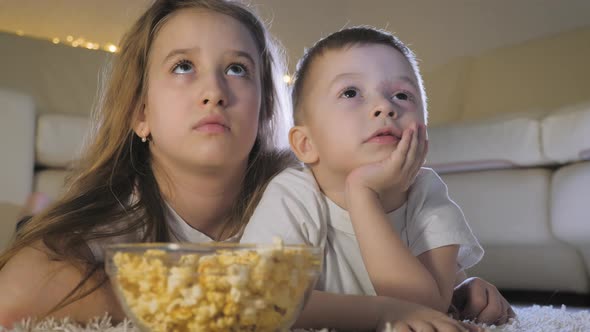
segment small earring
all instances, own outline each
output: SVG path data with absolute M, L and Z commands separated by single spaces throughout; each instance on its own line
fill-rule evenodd
M 146 137 L 142 137 L 141 140 L 144 144 L 147 140 L 147 138 Z

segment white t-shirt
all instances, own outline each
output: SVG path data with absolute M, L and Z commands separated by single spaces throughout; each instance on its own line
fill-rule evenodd
M 164 212 L 164 218 L 169 227 L 170 233 L 170 241 L 180 243 L 200 243 L 213 242 L 214 240 L 207 235 L 194 228 L 178 215 L 174 209 L 166 202 L 166 206 Z M 141 238 L 141 231 L 136 233 L 130 233 L 119 236 L 100 239 L 89 241 L 88 244 L 95 258 L 99 261 L 104 261 L 104 249 L 106 245 L 110 244 L 139 242 Z M 238 242 L 240 233 L 223 241 L 225 242 Z
M 304 169 L 287 169 L 275 177 L 269 184 L 261 200 L 243 233 L 241 243 L 270 243 L 275 236 L 281 237 L 286 244 L 305 244 L 324 247 L 324 269 L 316 289 L 337 293 L 365 295 L 372 295 L 376 294 L 365 267 L 348 212 L 337 205 L 321 192 L 310 170 Z M 429 250 L 448 245 L 459 245 L 458 262 L 459 268 L 466 269 L 477 263 L 483 255 L 483 250 L 468 225 L 460 208 L 449 198 L 446 185 L 432 169 L 422 168 L 410 189 L 407 202 L 402 206 L 388 215 L 391 224 L 413 254 L 417 256 Z

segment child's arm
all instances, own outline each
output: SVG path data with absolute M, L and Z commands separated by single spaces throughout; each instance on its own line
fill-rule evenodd
M 358 188 L 350 197 L 348 207 L 364 262 L 374 287 L 378 295 L 397 297 L 410 301 L 419 303 L 446 313 L 450 305 L 455 280 L 456 262 L 458 247 L 454 245 L 431 250 L 421 255 L 420 259 L 415 257 L 390 224 L 378 198 L 374 193 L 363 193 Z
M 457 257 L 457 246 L 450 246 L 433 249 L 423 257 L 423 263 L 413 255 L 389 223 L 382 202 L 382 195 L 394 195 L 403 196 L 414 181 L 427 153 L 426 129 L 422 124 L 413 130 L 406 130 L 396 148 L 390 157 L 378 163 L 367 165 L 355 170 L 347 177 L 347 206 L 366 267 L 377 294 L 398 297 L 423 304 L 446 313 L 451 302 Z
M 454 332 L 459 331 L 480 331 L 476 326 L 455 321 L 442 313 L 420 305 L 392 298 L 380 296 L 344 295 L 317 291 L 313 291 L 305 307 L 295 323 L 294 327 L 307 329 L 332 328 L 339 330 L 368 330 L 383 331 L 387 322 L 391 323 L 393 329 L 404 331 L 416 331 L 429 330 Z
M 82 277 L 82 273 L 75 267 L 69 263 L 52 261 L 43 251 L 27 246 L 11 259 L 0 271 L 0 322 L 0 326 L 9 327 L 24 318 L 35 316 L 39 318 L 46 314 L 56 305 L 75 287 Z M 124 315 L 108 282 L 87 296 L 58 310 L 50 315 L 56 318 L 68 317 L 75 322 L 85 322 L 92 318 L 109 313 L 115 322 L 123 319 Z M 91 280 L 83 289 L 89 289 L 93 284 Z

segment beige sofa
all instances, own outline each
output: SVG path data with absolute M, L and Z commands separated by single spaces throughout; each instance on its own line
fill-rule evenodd
M 470 273 L 484 277 L 503 289 L 562 291 L 590 294 L 589 277 L 590 259 L 590 161 L 583 161 L 590 159 L 590 103 L 553 110 L 543 115 L 522 114 L 456 125 L 434 126 L 429 129 L 430 149 L 427 164 L 439 172 L 448 185 L 451 196 L 462 207 L 469 222 L 487 252 L 484 258 Z M 81 116 L 47 113 L 35 116 L 35 107 L 28 96 L 9 91 L 0 91 L 0 153 L 3 157 L 0 189 L 1 227 L 0 247 L 4 247 L 14 228 L 16 209 L 32 190 L 44 192 L 54 197 L 60 194 L 69 163 L 78 154 L 88 127 L 88 118 Z
M 427 162 L 440 173 L 448 186 L 451 197 L 462 207 L 467 218 L 486 251 L 483 261 L 469 272 L 487 278 L 503 289 L 553 291 L 590 294 L 589 278 L 590 264 L 590 160 L 590 102 L 555 109 L 542 115 L 538 113 L 514 115 L 483 121 L 430 128 L 430 152 Z

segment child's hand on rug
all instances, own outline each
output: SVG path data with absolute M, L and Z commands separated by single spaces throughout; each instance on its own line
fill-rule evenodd
M 392 306 L 384 305 L 380 322 L 376 331 L 390 332 L 431 331 L 468 332 L 477 332 L 484 331 L 482 327 L 458 321 L 436 310 L 417 304 L 405 302 L 402 309 L 397 302 L 392 302 Z
M 480 278 L 474 277 L 465 279 L 460 285 L 456 286 L 453 294 L 452 303 L 449 311 L 455 319 L 464 320 L 471 320 L 478 323 L 482 323 L 500 325 L 507 323 L 510 319 L 515 317 L 516 315 L 509 303 L 500 293 L 494 285 Z

